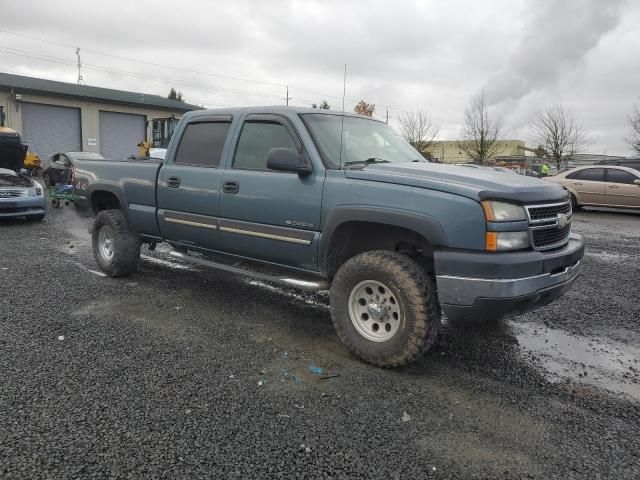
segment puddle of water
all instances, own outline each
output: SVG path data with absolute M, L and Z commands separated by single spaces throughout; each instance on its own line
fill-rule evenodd
M 552 381 L 562 381 L 568 379 L 618 393 L 624 393 L 640 402 L 640 348 L 619 343 L 600 337 L 584 337 L 572 335 L 564 331 L 535 324 L 510 322 L 521 347 L 525 350 L 536 355 L 550 375 Z
M 140 258 L 148 262 L 152 263 L 166 267 L 176 270 L 181 270 L 198 271 L 198 269 L 192 266 L 167 260 L 146 255 L 140 255 Z
M 309 305 L 323 309 L 329 309 L 328 303 L 326 303 L 312 298 L 308 298 L 301 294 L 296 293 L 258 280 L 249 280 L 248 285 L 256 286 L 265 290 L 303 302 Z M 315 293 L 315 295 L 323 296 L 323 293 Z
M 615 262 L 613 263 L 621 262 L 625 262 L 634 258 L 630 255 L 626 254 L 619 253 L 621 254 L 610 253 L 605 251 L 599 252 L 595 252 L 587 251 L 586 254 L 587 257 L 592 257 L 607 262 Z
M 98 276 L 104 277 L 108 276 L 105 273 L 91 269 L 77 262 L 72 261 L 68 263 L 70 263 L 83 270 Z

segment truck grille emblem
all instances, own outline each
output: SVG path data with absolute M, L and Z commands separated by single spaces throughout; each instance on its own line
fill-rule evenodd
M 562 229 L 566 227 L 568 223 L 568 216 L 565 214 L 558 214 L 558 229 Z

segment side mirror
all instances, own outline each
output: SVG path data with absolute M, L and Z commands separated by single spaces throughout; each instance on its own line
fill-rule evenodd
M 634 184 L 639 185 L 640 187 L 640 179 L 636 179 L 635 181 L 634 179 Z
M 297 150 L 290 148 L 276 147 L 269 150 L 267 157 L 267 168 L 272 170 L 296 173 L 300 175 L 307 175 L 312 172 L 312 168 L 310 164 L 305 161 Z

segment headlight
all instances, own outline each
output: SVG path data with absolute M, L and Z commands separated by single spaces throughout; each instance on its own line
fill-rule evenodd
M 486 250 L 491 251 L 503 251 L 527 249 L 530 244 L 529 239 L 529 235 L 527 231 L 520 231 L 516 232 L 486 232 Z
M 43 195 L 43 190 L 40 184 L 36 182 L 34 182 L 34 193 L 31 195 L 35 196 L 39 196 Z
M 498 201 L 483 201 L 482 206 L 485 214 L 486 220 L 492 222 L 515 221 L 519 221 L 526 220 L 526 216 L 524 208 L 522 206 L 510 203 Z

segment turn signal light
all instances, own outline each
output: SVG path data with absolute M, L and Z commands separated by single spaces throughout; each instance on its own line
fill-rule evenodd
M 487 251 L 497 251 L 497 245 L 498 241 L 497 236 L 498 238 L 497 232 L 486 232 L 485 247 Z

